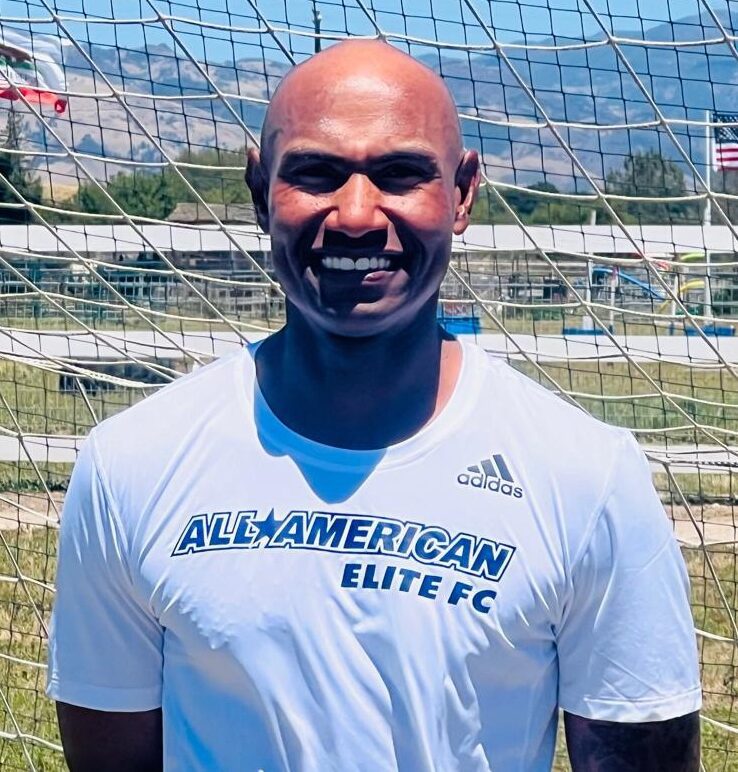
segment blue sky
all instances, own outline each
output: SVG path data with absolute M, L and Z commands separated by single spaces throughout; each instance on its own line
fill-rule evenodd
M 84 17 L 129 18 L 154 17 L 156 8 L 162 13 L 211 23 L 253 27 L 256 22 L 245 0 L 59 0 L 48 0 L 59 13 L 77 16 L 80 22 L 70 22 L 70 29 L 78 39 L 104 44 L 138 48 L 145 43 L 172 43 L 168 33 L 158 25 L 105 25 L 84 23 Z M 531 42 L 554 34 L 580 39 L 601 37 L 597 25 L 581 0 L 470 0 L 496 36 L 501 41 L 519 41 L 525 33 Z M 385 31 L 452 43 L 489 44 L 489 37 L 471 14 L 464 0 L 365 0 L 373 9 L 380 27 Z M 668 20 L 697 15 L 704 7 L 700 0 L 592 0 L 593 4 L 615 34 L 651 28 Z M 190 50 L 200 58 L 218 61 L 261 53 L 262 46 L 273 48 L 273 39 L 244 32 L 233 35 L 233 43 L 216 30 L 204 31 L 196 25 L 181 23 L 176 26 Z M 372 34 L 374 28 L 354 0 L 328 0 L 318 3 L 325 32 Z M 312 3 L 308 0 L 261 0 L 260 8 L 271 24 L 298 29 L 312 29 Z M 0 0 L 1 17 L 44 17 L 49 16 L 40 0 Z M 311 40 L 283 33 L 279 38 L 297 57 L 312 50 Z M 715 11 L 725 11 L 730 0 L 709 0 Z M 284 58 L 275 50 L 266 54 L 271 58 Z M 39 27 L 38 31 L 53 32 L 53 26 Z M 695 28 L 695 37 L 702 37 L 701 29 Z

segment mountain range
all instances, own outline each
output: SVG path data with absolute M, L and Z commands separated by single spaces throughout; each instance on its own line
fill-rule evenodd
M 442 74 L 459 104 L 466 143 L 481 150 L 490 178 L 525 185 L 546 179 L 562 190 L 587 189 L 582 173 L 555 135 L 557 131 L 590 176 L 599 182 L 631 152 L 655 149 L 682 164 L 689 178 L 689 167 L 663 127 L 637 127 L 656 118 L 649 96 L 668 120 L 704 121 L 706 111 L 738 111 L 738 53 L 724 42 L 707 45 L 699 41 L 721 38 L 719 30 L 708 17 L 689 17 L 649 28 L 644 36 L 643 30 L 618 35 L 633 41 L 618 47 L 637 76 L 636 80 L 603 35 L 587 41 L 559 37 L 536 41 L 536 48 L 503 47 L 524 87 L 494 50 L 470 52 L 415 47 L 412 53 Z M 95 67 L 73 47 L 65 46 L 64 63 L 70 97 L 67 113 L 61 117 L 45 112 L 46 128 L 32 114 L 25 119 L 25 147 L 54 156 L 36 158 L 35 167 L 45 181 L 59 191 L 73 189 L 82 175 L 65 153 L 64 145 L 79 154 L 79 161 L 100 180 L 139 162 L 154 166 L 166 161 L 155 142 L 172 158 L 187 150 L 243 148 L 249 132 L 257 137 L 268 98 L 289 66 L 288 62 L 256 57 L 202 64 L 161 43 L 136 50 L 99 45 L 83 46 Z M 694 164 L 705 165 L 705 127 L 669 124 Z M 100 73 L 118 90 L 127 94 L 122 100 L 113 96 Z M 723 14 L 720 20 L 732 34 L 734 21 Z M 219 98 L 216 89 L 233 97 Z

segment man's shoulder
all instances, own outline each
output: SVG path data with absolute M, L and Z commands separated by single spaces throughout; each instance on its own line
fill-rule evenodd
M 124 411 L 101 422 L 94 430 L 95 442 L 101 457 L 105 461 L 125 459 L 141 464 L 153 456 L 166 454 L 206 426 L 216 426 L 218 417 L 225 411 L 236 409 L 241 397 L 240 387 L 244 385 L 241 375 L 245 369 L 244 358 L 248 356 L 243 348 L 196 369 L 172 382 Z
M 485 364 L 488 374 L 486 391 L 489 400 L 493 401 L 492 416 L 498 417 L 501 425 L 528 465 L 538 470 L 539 479 L 547 479 L 559 491 L 574 491 L 581 500 L 582 492 L 589 490 L 594 496 L 606 486 L 620 457 L 634 441 L 628 429 L 611 425 L 591 415 L 552 384 L 543 385 L 498 357 L 488 356 Z M 490 431 L 499 432 L 499 426 L 490 426 Z
M 665 520 L 658 498 L 654 492 L 648 463 L 629 429 L 605 423 L 554 391 L 552 387 L 545 387 L 503 361 L 489 361 L 488 394 L 500 402 L 491 414 L 500 417 L 500 426 L 490 425 L 490 433 L 504 436 L 506 444 L 503 454 L 513 470 L 516 480 L 536 504 L 541 520 L 551 534 L 555 530 L 551 513 L 560 513 L 555 519 L 563 541 L 568 544 L 566 555 L 579 555 L 590 538 L 593 527 L 606 507 L 616 514 L 626 532 L 636 534 L 648 517 L 659 533 L 663 532 Z

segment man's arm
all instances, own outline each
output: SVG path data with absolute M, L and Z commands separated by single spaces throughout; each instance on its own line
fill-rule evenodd
M 163 630 L 144 596 L 139 595 L 129 568 L 126 531 L 116 508 L 112 505 L 98 464 L 94 430 L 80 451 L 65 499 L 59 535 L 57 589 L 49 632 L 47 695 L 55 701 L 65 757 L 72 772 L 148 771 L 162 769 L 162 741 L 161 698 Z
M 141 712 L 107 712 L 87 709 L 57 701 L 57 712 L 65 758 L 71 772 L 131 772 L 161 772 L 163 767 L 162 756 L 162 711 L 158 709 Z
M 636 723 L 625 723 L 589 719 L 568 713 L 564 714 L 565 727 L 568 750 L 573 772 L 653 772 L 658 769 L 667 772 L 700 772 L 700 729 L 699 712 L 694 712 L 681 717 L 663 721 Z

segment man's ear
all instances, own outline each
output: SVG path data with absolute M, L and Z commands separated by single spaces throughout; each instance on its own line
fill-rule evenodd
M 248 149 L 245 179 L 247 185 L 251 193 L 258 225 L 265 233 L 269 233 L 268 194 L 269 190 L 268 171 L 264 167 L 259 150 L 253 147 Z
M 471 211 L 475 201 L 481 178 L 481 172 L 478 154 L 475 150 L 466 150 L 457 169 L 455 182 L 456 188 L 456 196 L 455 201 L 456 205 L 453 232 L 456 236 L 462 234 L 469 225 Z

